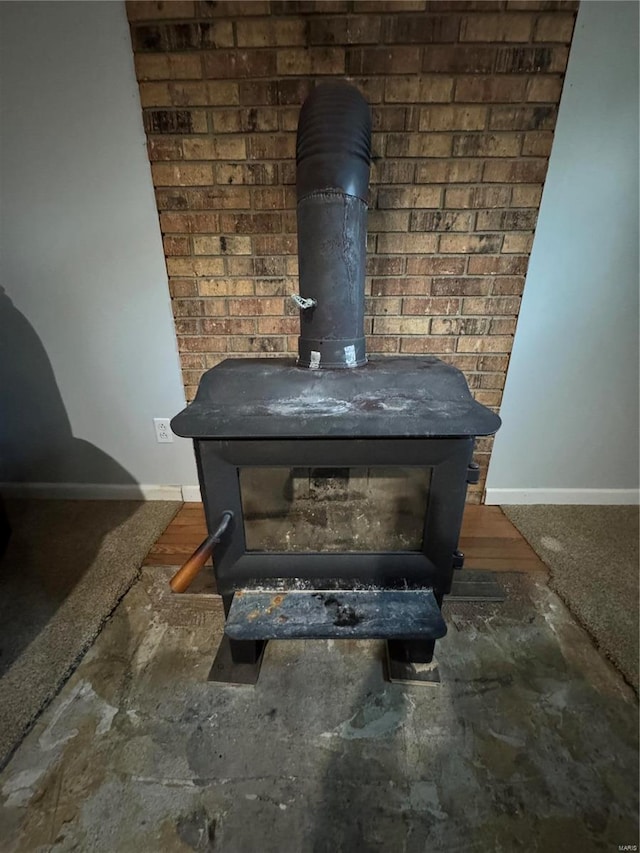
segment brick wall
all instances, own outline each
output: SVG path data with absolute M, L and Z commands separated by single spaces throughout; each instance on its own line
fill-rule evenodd
M 202 372 L 228 356 L 297 354 L 298 316 L 289 294 L 296 292 L 295 133 L 300 105 L 316 81 L 333 76 L 353 80 L 372 104 L 374 133 L 369 223 L 366 327 L 369 353 L 433 353 L 463 369 L 478 401 L 499 408 L 517 319 L 577 7 L 575 2 L 428 2 L 424 0 L 303 2 L 129 2 L 127 6 L 187 397 L 191 400 Z M 480 500 L 492 442 L 482 439 L 476 455 L 484 476 L 469 498 Z

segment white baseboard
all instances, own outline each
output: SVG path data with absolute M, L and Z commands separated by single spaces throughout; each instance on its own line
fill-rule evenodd
M 109 500 L 145 500 L 200 501 L 199 486 L 178 485 L 144 484 L 90 484 L 68 483 L 0 483 L 0 495 L 7 497 L 24 497 L 46 499 Z
M 636 505 L 640 503 L 640 490 L 635 489 L 513 489 L 487 488 L 485 501 L 487 505 L 585 505 Z
M 202 500 L 200 489 L 198 485 L 182 485 L 182 498 L 184 502 L 201 502 Z

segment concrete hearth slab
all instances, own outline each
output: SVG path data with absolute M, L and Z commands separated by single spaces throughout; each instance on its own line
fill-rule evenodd
M 171 597 L 166 590 L 172 569 L 146 568 L 63 690 L 43 715 L 1 775 L 0 835 L 4 851 L 104 851 L 211 850 L 229 853 L 300 851 L 388 851 L 603 850 L 637 842 L 637 704 L 634 695 L 538 576 L 501 575 L 508 599 L 502 604 L 447 603 L 449 634 L 437 646 L 440 686 L 388 684 L 383 678 L 382 643 L 370 641 L 290 641 L 269 643 L 256 688 L 216 685 L 206 681 L 222 626 L 222 609 L 216 597 Z

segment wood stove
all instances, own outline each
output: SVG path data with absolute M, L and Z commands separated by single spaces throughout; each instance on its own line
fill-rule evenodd
M 391 670 L 398 672 L 432 661 L 435 641 L 447 632 L 440 608 L 462 559 L 458 546 L 467 485 L 478 480 L 478 467 L 471 461 L 475 437 L 496 433 L 500 417 L 474 400 L 460 371 L 434 357 L 389 357 L 367 360 L 363 335 L 366 208 L 369 175 L 370 117 L 368 104 L 354 87 L 339 82 L 318 86 L 302 107 L 298 131 L 298 227 L 300 294 L 293 295 L 302 316 L 298 359 L 228 359 L 203 375 L 194 402 L 172 420 L 173 431 L 194 441 L 200 484 L 210 536 L 173 582 L 179 591 L 210 553 L 226 616 L 225 636 L 212 675 L 220 680 L 255 682 L 265 644 L 269 639 L 314 638 L 376 638 L 386 640 Z

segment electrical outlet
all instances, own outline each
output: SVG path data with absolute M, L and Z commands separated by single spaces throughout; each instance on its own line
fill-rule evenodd
M 173 434 L 170 427 L 170 418 L 153 418 L 157 443 L 169 443 L 173 442 Z

